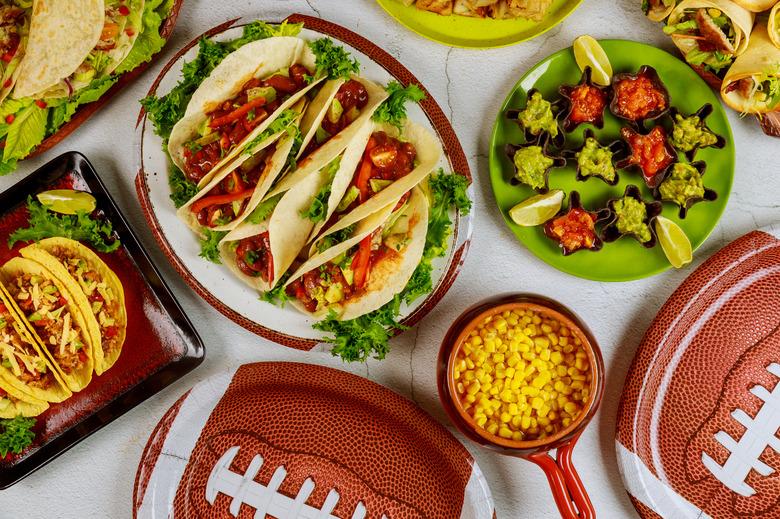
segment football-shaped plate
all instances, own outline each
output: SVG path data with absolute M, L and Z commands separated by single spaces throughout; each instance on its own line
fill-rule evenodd
M 306 364 L 269 362 L 245 365 L 196 385 L 171 407 L 151 435 L 139 464 L 134 491 L 134 518 L 266 517 L 285 518 L 403 518 L 432 517 L 490 519 L 495 514 L 492 499 L 482 472 L 464 447 L 442 426 L 412 402 L 371 381 L 339 370 Z
M 168 182 L 169 159 L 163 151 L 161 138 L 154 134 L 152 123 L 143 112 L 138 127 L 140 159 L 136 188 L 146 219 L 163 251 L 185 281 L 205 300 L 224 315 L 252 332 L 286 346 L 308 350 L 318 344 L 323 334 L 312 328 L 312 319 L 288 305 L 282 308 L 258 300 L 258 294 L 230 273 L 224 266 L 211 263 L 200 257 L 200 246 L 197 238 L 176 215 L 176 210 L 169 197 L 171 191 Z M 299 37 L 310 41 L 329 36 L 360 61 L 362 75 L 383 85 L 394 78 L 403 84 L 415 83 L 422 86 L 412 73 L 386 52 L 361 36 L 330 22 L 316 18 L 296 14 L 289 17 L 287 21 L 305 23 Z M 455 280 L 467 252 L 471 233 L 471 216 L 462 217 L 452 210 L 449 218 L 454 222 L 446 256 L 433 260 L 433 290 L 425 297 L 421 297 L 410 306 L 401 305 L 402 324 L 412 326 L 421 320 L 441 299 Z M 449 121 L 430 94 L 419 104 L 407 104 L 408 117 L 430 131 L 440 139 L 444 153 L 437 167 L 471 178 L 467 159 Z M 192 61 L 197 54 L 199 37 L 188 44 L 168 63 L 152 86 L 149 93 L 165 94 L 179 81 L 184 63 Z M 242 24 L 252 20 L 232 20 L 207 31 L 203 36 L 221 40 L 230 40 L 242 36 Z M 471 186 L 468 195 L 473 197 Z
M 626 380 L 619 410 L 616 437 L 617 459 L 626 488 L 641 517 L 708 518 L 780 517 L 780 299 L 780 226 L 750 233 L 729 244 L 694 271 L 665 303 L 643 338 Z

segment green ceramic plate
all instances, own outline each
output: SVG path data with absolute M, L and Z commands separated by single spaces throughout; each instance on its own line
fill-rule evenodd
M 405 6 L 401 0 L 376 0 L 394 18 L 411 30 L 431 40 L 451 46 L 471 48 L 492 48 L 510 45 L 534 38 L 547 31 L 561 22 L 578 7 L 582 0 L 554 0 L 548 13 L 543 20 L 537 22 L 524 19 L 498 20 L 474 18 L 462 16 L 442 16 L 435 13 L 420 10 L 413 6 Z
M 523 143 L 523 136 L 518 126 L 504 116 L 506 109 L 525 107 L 527 91 L 535 87 L 549 100 L 559 98 L 558 87 L 562 84 L 577 84 L 581 76 L 570 47 L 546 58 L 526 73 L 515 86 L 507 98 L 497 118 L 491 139 L 490 158 L 490 172 L 493 189 L 499 208 L 507 224 L 521 242 L 543 261 L 569 274 L 598 281 L 625 281 L 643 278 L 665 271 L 670 266 L 659 244 L 651 249 L 643 248 L 634 238 L 624 237 L 612 243 L 606 243 L 599 252 L 583 251 L 564 257 L 555 242 L 545 237 L 541 227 L 524 228 L 516 225 L 509 219 L 507 212 L 511 207 L 535 193 L 528 186 L 510 184 L 509 180 L 514 173 L 514 167 L 504 151 L 506 143 Z M 707 169 L 703 178 L 705 186 L 717 191 L 718 198 L 711 202 L 701 202 L 693 206 L 684 220 L 679 219 L 677 206 L 664 202 L 663 215 L 678 223 L 687 234 L 695 250 L 702 244 L 716 225 L 726 206 L 733 179 L 735 159 L 733 139 L 726 115 L 717 97 L 701 78 L 686 64 L 669 54 L 648 45 L 624 40 L 602 40 L 601 44 L 609 57 L 615 72 L 635 72 L 644 64 L 655 67 L 668 89 L 672 104 L 683 113 L 692 113 L 706 103 L 713 104 L 714 111 L 707 120 L 709 127 L 726 138 L 727 144 L 724 149 L 700 149 L 695 159 L 707 161 Z M 621 196 L 626 186 L 632 183 L 640 186 L 644 197 L 650 201 L 651 193 L 637 172 L 620 170 L 620 184 L 611 187 L 595 177 L 581 183 L 575 179 L 575 167 L 569 166 L 551 171 L 550 187 L 564 190 L 567 194 L 574 189 L 581 193 L 584 206 L 589 209 L 597 209 L 605 206 L 608 199 Z M 620 122 L 606 110 L 604 129 L 596 131 L 597 138 L 605 144 L 619 138 Z M 581 126 L 567 137 L 567 147 L 575 148 L 581 145 L 585 127 Z M 664 118 L 664 125 L 670 126 L 668 118 Z

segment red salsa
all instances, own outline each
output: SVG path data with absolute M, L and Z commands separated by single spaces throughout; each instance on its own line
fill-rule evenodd
M 666 96 L 653 79 L 646 74 L 641 73 L 616 81 L 613 87 L 615 97 L 613 107 L 616 115 L 631 121 L 639 121 L 667 109 L 667 101 Z
M 606 94 L 603 90 L 588 84 L 581 84 L 570 91 L 570 97 L 571 109 L 568 118 L 574 123 L 580 124 L 585 123 L 597 123 L 603 119 L 603 113 L 607 102 L 607 98 Z
M 269 231 L 257 235 L 240 240 L 236 249 L 236 259 L 238 267 L 245 275 L 252 277 L 260 277 L 263 281 L 268 282 L 273 278 L 274 272 L 273 259 L 270 244 Z
M 231 149 L 237 145 L 254 129 L 270 116 L 287 98 L 307 85 L 306 76 L 311 74 L 303 65 L 293 64 L 285 73 L 279 72 L 263 80 L 252 78 L 243 85 L 239 93 L 232 99 L 224 102 L 216 109 L 208 113 L 208 128 L 210 132 L 186 144 L 184 150 L 185 168 L 184 172 L 188 179 L 197 183 L 208 174 L 213 168 Z
M 630 128 L 621 128 L 621 135 L 630 147 L 631 155 L 617 166 L 624 167 L 631 165 L 635 165 L 639 167 L 646 182 L 649 187 L 655 187 L 660 179 L 659 173 L 663 172 L 675 160 L 675 156 L 670 149 L 665 128 L 656 125 L 647 135 L 643 135 Z
M 360 112 L 368 103 L 368 93 L 364 85 L 357 80 L 351 79 L 341 85 L 329 107 L 315 136 L 305 150 L 304 156 L 308 155 L 320 147 L 346 127 L 359 116 Z
M 595 226 L 597 215 L 588 211 L 581 207 L 572 207 L 569 211 L 562 215 L 549 221 L 545 226 L 545 231 L 548 236 L 557 241 L 563 249 L 565 254 L 571 253 L 581 249 L 592 249 L 597 248 L 597 238 Z
M 0 8 L 0 58 L 3 62 L 8 63 L 12 61 L 17 52 L 20 42 L 20 37 L 18 31 L 18 27 L 19 19 L 24 15 L 24 10 L 15 6 L 4 6 Z

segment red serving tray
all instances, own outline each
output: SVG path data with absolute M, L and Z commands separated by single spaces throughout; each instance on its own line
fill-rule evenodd
M 128 317 L 127 335 L 120 357 L 112 368 L 101 376 L 94 376 L 89 386 L 62 403 L 54 404 L 39 417 L 35 427 L 36 437 L 33 446 L 22 454 L 0 460 L 0 489 L 9 487 L 61 454 L 82 440 L 183 376 L 202 362 L 205 352 L 202 341 L 131 230 L 89 161 L 80 153 L 70 152 L 56 158 L 0 195 L 0 263 L 16 256 L 25 243 L 18 243 L 10 250 L 7 245 L 8 236 L 16 229 L 27 226 L 28 213 L 26 203 L 27 197 L 44 190 L 69 188 L 91 192 L 96 199 L 98 210 L 110 220 L 122 246 L 111 254 L 98 254 L 118 275 L 124 287 Z

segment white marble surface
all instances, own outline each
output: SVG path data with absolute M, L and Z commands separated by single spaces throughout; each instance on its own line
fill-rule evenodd
M 486 153 L 490 129 L 503 97 L 524 71 L 546 55 L 569 45 L 576 36 L 586 32 L 598 38 L 630 38 L 670 48 L 671 44 L 656 25 L 645 20 L 635 0 L 587 0 L 567 21 L 536 40 L 508 48 L 485 51 L 453 49 L 430 42 L 399 26 L 371 0 L 224 0 L 220 2 L 187 0 L 172 39 L 155 66 L 55 150 L 22 164 L 17 173 L 0 179 L 2 190 L 62 151 L 79 150 L 92 160 L 207 344 L 207 358 L 199 369 L 85 441 L 42 470 L 0 494 L 0 518 L 122 518 L 131 516 L 131 496 L 136 467 L 148 434 L 170 404 L 195 383 L 230 366 L 258 360 L 292 360 L 332 366 L 366 376 L 415 400 L 436 418 L 447 423 L 436 394 L 434 365 L 440 342 L 447 327 L 460 312 L 474 301 L 505 291 L 530 291 L 553 297 L 570 306 L 586 320 L 602 346 L 606 368 L 606 390 L 601 409 L 575 449 L 574 459 L 600 517 L 628 517 L 634 514 L 618 475 L 613 444 L 615 417 L 625 375 L 642 334 L 661 305 L 691 269 L 668 273 L 632 283 L 604 284 L 572 278 L 539 261 L 512 237 L 497 210 L 489 185 Z M 476 226 L 471 250 L 459 279 L 438 307 L 417 327 L 394 341 L 385 361 L 346 366 L 325 352 L 300 353 L 262 340 L 221 317 L 182 282 L 157 247 L 141 213 L 133 185 L 136 168 L 133 126 L 139 109 L 138 102 L 165 61 L 186 42 L 209 27 L 239 15 L 279 20 L 290 12 L 313 13 L 356 30 L 394 55 L 416 74 L 448 114 L 468 155 L 476 182 Z M 756 227 L 780 221 L 780 164 L 780 142 L 763 137 L 754 121 L 729 113 L 737 145 L 737 170 L 733 191 L 725 214 L 712 236 L 695 255 L 694 267 L 727 242 Z M 539 468 L 523 460 L 498 456 L 469 444 L 487 477 L 501 517 L 541 518 L 557 516 L 545 478 Z

